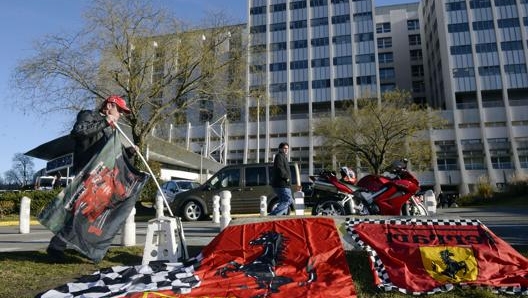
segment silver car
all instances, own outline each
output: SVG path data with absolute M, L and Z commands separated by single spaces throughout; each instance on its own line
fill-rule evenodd
M 197 182 L 190 180 L 171 180 L 166 182 L 161 185 L 161 188 L 169 204 L 170 203 L 174 200 L 175 195 L 181 192 L 187 191 L 197 187 L 201 185 Z M 159 190 L 158 192 L 157 196 L 158 194 L 159 196 Z

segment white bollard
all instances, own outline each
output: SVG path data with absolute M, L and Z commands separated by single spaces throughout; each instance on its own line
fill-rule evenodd
M 156 218 L 160 218 L 164 216 L 164 204 L 163 197 L 162 195 L 158 193 L 156 196 L 155 202 L 156 214 Z
M 261 196 L 260 199 L 260 216 L 263 217 L 267 216 L 267 197 L 265 196 Z
M 295 214 L 296 216 L 300 216 L 304 215 L 305 204 L 304 203 L 304 193 L 301 191 L 296 191 L 294 194 L 294 202 Z
M 31 199 L 25 196 L 21 198 L 21 201 L 19 219 L 19 230 L 21 234 L 25 234 L 30 233 L 30 207 Z
M 221 205 L 220 227 L 220 231 L 226 228 L 230 222 L 231 220 L 231 213 L 230 215 L 231 208 L 230 204 L 231 196 L 231 192 L 229 191 L 223 191 L 218 195 L 220 195 Z
M 437 204 L 435 196 L 433 191 L 431 190 L 427 190 L 424 194 L 424 203 L 428 212 L 429 215 L 435 215 L 436 213 L 436 206 Z
M 212 222 L 215 223 L 219 223 L 220 221 L 220 196 L 216 195 L 214 195 L 213 198 L 213 207 Z
M 136 245 L 136 225 L 134 221 L 134 216 L 135 218 L 136 210 L 134 206 L 131 211 L 126 220 L 122 230 L 122 239 L 121 244 L 124 246 L 132 246 Z

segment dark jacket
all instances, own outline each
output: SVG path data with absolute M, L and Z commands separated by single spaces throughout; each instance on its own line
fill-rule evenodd
M 291 176 L 289 164 L 287 159 L 286 154 L 281 151 L 275 155 L 272 176 L 272 187 L 280 188 L 291 187 Z
M 73 169 L 73 173 L 77 174 L 90 160 L 90 159 L 102 149 L 112 134 L 112 130 L 107 121 L 105 116 L 97 111 L 87 110 L 83 110 L 78 113 L 76 121 L 70 134 L 75 141 L 74 156 Z

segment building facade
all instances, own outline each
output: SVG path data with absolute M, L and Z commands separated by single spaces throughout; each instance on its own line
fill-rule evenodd
M 339 116 L 345 101 L 368 97 L 378 98 L 382 92 L 396 88 L 410 90 L 416 103 L 426 103 L 442 112 L 448 123 L 447 128 L 430 131 L 429 135 L 436 162 L 431 166 L 431 171 L 419 173 L 421 184 L 439 190 L 464 194 L 471 192 L 482 176 L 499 188 L 511 179 L 528 173 L 528 81 L 526 64 L 528 12 L 528 0 L 426 0 L 414 3 L 377 7 L 372 0 L 248 0 L 248 20 L 249 48 L 247 76 L 247 90 L 250 94 L 240 120 L 225 123 L 221 139 L 225 141 L 225 163 L 238 163 L 271 161 L 279 143 L 286 140 L 290 145 L 291 160 L 299 163 L 304 177 L 324 167 L 336 167 L 340 161 L 334 160 L 333 165 L 321 164 L 315 156 L 325 148 L 323 142 L 312 134 L 314 122 L 317 118 Z M 203 144 L 211 147 L 207 136 L 212 127 L 207 123 L 193 122 L 183 129 L 190 150 L 203 153 Z

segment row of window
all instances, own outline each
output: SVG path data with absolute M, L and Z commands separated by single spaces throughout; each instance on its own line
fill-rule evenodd
M 491 43 L 483 43 L 475 44 L 475 51 L 478 53 L 498 52 L 497 43 L 493 42 Z M 523 50 L 523 46 L 522 41 L 519 40 L 515 41 L 510 41 L 500 42 L 501 50 L 504 51 Z M 460 45 L 458 46 L 451 46 L 450 51 L 451 55 L 455 55 L 472 54 L 472 45 Z
M 387 48 L 391 48 L 392 46 L 392 37 L 380 37 L 382 38 L 377 38 L 377 47 L 380 49 Z M 419 34 L 411 34 L 413 35 L 408 35 L 408 44 L 411 46 L 421 45 L 421 39 Z
M 498 19 L 497 24 L 499 28 L 506 28 L 519 27 L 520 23 L 518 18 L 509 18 L 505 19 Z M 465 32 L 469 32 L 469 23 L 456 23 L 454 24 L 448 24 L 448 32 L 451 33 Z M 494 25 L 493 21 L 478 21 L 478 22 L 472 22 L 473 30 L 483 30 L 494 29 Z
M 387 33 L 391 32 L 391 23 L 389 22 L 386 22 L 382 23 L 377 23 L 376 26 L 376 33 Z M 412 30 L 419 30 L 419 20 L 417 19 L 410 19 L 412 20 L 407 20 L 407 30 L 411 31 Z
M 299 1 L 294 1 L 289 3 L 289 10 L 303 9 L 307 7 L 307 1 L 303 0 Z M 287 7 L 287 3 L 281 3 L 277 4 L 269 5 L 269 12 L 275 12 L 286 11 Z M 254 15 L 261 14 L 265 14 L 268 7 L 265 6 L 250 7 L 250 14 Z M 328 6 L 328 0 L 309 0 L 309 7 L 313 7 Z M 349 0 L 331 0 L 329 1 L 333 4 L 348 3 Z M 367 0 L 350 0 L 350 1 L 355 2 L 364 1 L 369 1 Z
M 480 76 L 484 76 L 499 75 L 501 74 L 500 67 L 499 65 L 494 65 L 490 66 L 484 66 L 478 67 L 478 72 Z M 527 69 L 526 64 L 509 64 L 504 66 L 504 72 L 507 74 L 516 74 L 527 73 Z M 475 71 L 473 67 L 467 67 L 465 68 L 454 68 L 452 71 L 454 77 L 475 77 Z
M 446 11 L 450 11 L 467 10 L 466 1 L 459 1 L 455 2 L 445 3 Z M 472 9 L 487 8 L 492 6 L 492 0 L 469 0 L 470 8 Z M 516 0 L 493 0 L 493 4 L 497 7 L 511 5 L 516 5 Z M 522 0 L 519 2 L 523 3 L 528 3 L 527 0 Z
M 347 77 L 345 78 L 335 78 L 333 81 L 333 87 L 354 86 L 354 77 Z M 355 77 L 355 81 L 356 85 L 365 85 L 376 84 L 376 76 L 359 76 Z M 330 79 L 323 79 L 319 80 L 315 80 L 311 81 L 311 88 L 314 89 L 328 88 L 332 87 Z M 307 90 L 310 82 L 306 81 L 290 82 L 289 84 L 290 90 L 293 91 L 303 90 Z M 270 92 L 287 92 L 288 83 L 276 83 L 269 85 Z

